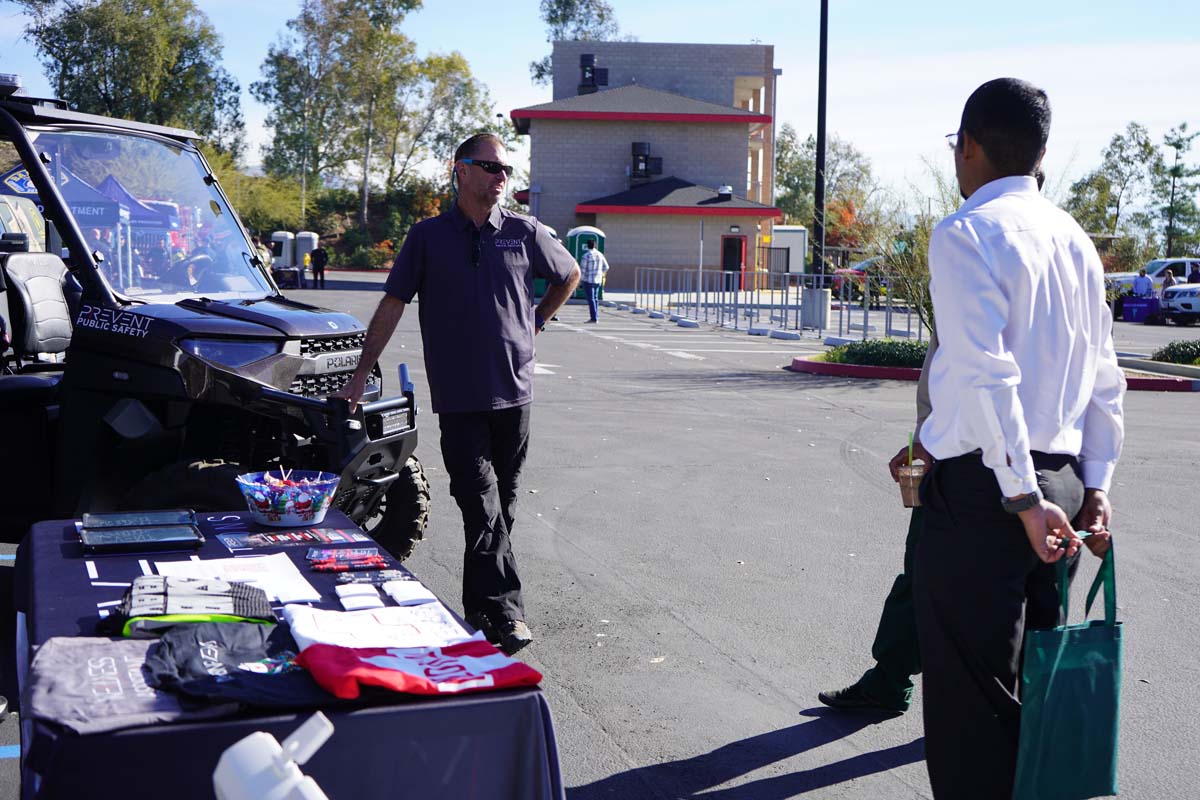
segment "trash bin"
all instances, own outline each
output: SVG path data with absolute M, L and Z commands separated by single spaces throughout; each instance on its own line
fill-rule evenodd
M 1160 317 L 1160 302 L 1158 298 L 1125 297 L 1123 303 L 1122 318 L 1128 322 L 1146 322 Z

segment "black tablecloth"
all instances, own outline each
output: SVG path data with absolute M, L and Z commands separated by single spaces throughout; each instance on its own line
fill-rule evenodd
M 324 708 L 336 732 L 303 768 L 332 798 L 556 799 L 564 797 L 549 706 L 539 690 L 529 689 L 432 699 L 397 698 L 394 704 L 355 709 Z M 282 742 L 311 712 L 242 716 L 214 721 L 140 727 L 83 737 L 54 725 L 38 722 L 23 726 L 22 753 L 23 796 L 42 798 L 122 797 L 178 800 L 212 797 L 211 775 L 223 749 L 256 730 L 269 732 Z M 84 558 L 72 520 L 35 524 L 17 552 L 16 609 L 25 613 L 28 642 L 33 648 L 53 636 L 94 636 L 99 606 L 121 598 L 122 584 L 143 573 L 139 561 L 187 560 L 192 554 L 127 555 Z M 256 527 L 246 512 L 201 516 L 201 528 L 208 540 L 197 554 L 202 559 L 225 558 L 231 555 L 214 536 L 214 520 L 222 532 L 269 530 Z M 302 571 L 326 600 L 323 607 L 340 608 L 334 594 L 335 576 Z M 307 546 L 253 550 L 254 556 L 285 552 L 303 568 Z M 338 512 L 331 512 L 322 526 L 353 528 L 353 523 Z

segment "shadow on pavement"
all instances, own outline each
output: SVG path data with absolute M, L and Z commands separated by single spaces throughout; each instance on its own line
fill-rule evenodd
M 718 791 L 709 790 L 761 768 L 846 737 L 866 727 L 891 718 L 883 715 L 838 713 L 826 708 L 812 708 L 800 713 L 813 719 L 792 726 L 728 744 L 708 753 L 687 759 L 632 769 L 586 785 L 567 789 L 568 800 L 667 798 L 706 800 L 779 800 L 924 760 L 924 742 L 922 737 L 907 744 L 860 755 L 811 769 L 770 777 Z
M 903 383 L 888 380 L 823 376 L 792 372 L 784 367 L 778 370 L 704 371 L 687 371 L 652 373 L 622 373 L 613 375 L 629 382 L 651 386 L 652 392 L 701 391 L 708 389 L 725 389 L 748 390 L 773 387 L 790 390 L 803 389 L 851 388 L 862 389 L 899 385 Z

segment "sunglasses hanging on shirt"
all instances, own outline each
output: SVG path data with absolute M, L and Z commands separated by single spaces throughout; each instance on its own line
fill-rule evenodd
M 478 267 L 481 257 L 481 248 L 482 244 L 481 239 L 481 230 L 474 227 L 473 232 L 471 259 L 472 266 Z

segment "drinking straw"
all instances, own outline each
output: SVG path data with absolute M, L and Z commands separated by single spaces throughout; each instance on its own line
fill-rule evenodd
M 911 466 L 913 462 L 913 434 L 910 432 L 908 435 L 908 465 Z

